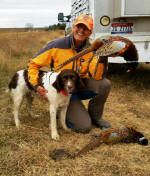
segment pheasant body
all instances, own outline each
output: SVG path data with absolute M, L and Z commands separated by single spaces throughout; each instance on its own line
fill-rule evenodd
M 142 145 L 148 145 L 148 141 L 143 135 L 143 134 L 137 131 L 131 127 L 122 126 L 118 128 L 112 128 L 105 130 L 93 141 L 88 144 L 76 154 L 73 156 L 76 157 L 82 155 L 93 149 L 97 147 L 101 144 L 103 143 L 108 144 L 112 144 L 124 142 L 125 143 L 138 143 Z

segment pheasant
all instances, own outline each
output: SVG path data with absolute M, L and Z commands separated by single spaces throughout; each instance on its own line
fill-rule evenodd
M 94 55 L 92 56 L 98 56 L 98 62 L 102 59 L 106 58 L 107 57 L 113 57 L 120 56 L 130 63 L 130 62 L 137 63 L 138 59 L 138 55 L 137 50 L 133 42 L 126 38 L 119 36 L 102 36 L 94 41 L 90 47 L 85 49 L 78 53 L 77 54 L 61 64 L 56 66 L 54 69 L 54 71 L 58 71 L 60 69 L 64 66 L 84 55 L 90 52 L 93 52 Z M 93 58 L 94 57 L 92 57 L 89 62 L 91 62 Z
M 105 130 L 94 140 L 88 144 L 86 146 L 73 156 L 73 158 L 80 156 L 97 147 L 101 144 L 103 143 L 107 144 L 124 143 L 137 143 L 141 145 L 148 145 L 148 141 L 143 135 L 143 134 L 134 129 L 135 128 L 124 126 L 122 126 L 118 128 L 112 128 Z
M 104 143 L 107 144 L 125 143 L 137 143 L 141 145 L 148 145 L 148 139 L 145 138 L 143 134 L 131 127 L 125 126 L 121 126 L 117 128 L 110 128 L 102 131 L 102 133 L 89 143 L 78 152 L 74 154 L 70 154 L 67 150 L 61 149 L 56 149 L 51 152 L 49 156 L 56 161 L 58 161 L 62 159 L 69 159 L 67 158 L 73 159 L 77 157 L 79 157 L 83 155 Z

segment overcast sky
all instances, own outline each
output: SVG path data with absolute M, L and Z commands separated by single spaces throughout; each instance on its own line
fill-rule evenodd
M 0 28 L 10 28 L 21 27 L 25 27 L 26 24 L 29 23 L 33 24 L 34 27 L 45 27 L 53 24 L 57 24 L 58 22 L 57 17 L 59 12 L 63 12 L 65 16 L 66 15 L 69 15 L 71 10 L 71 0 L 0 0 Z

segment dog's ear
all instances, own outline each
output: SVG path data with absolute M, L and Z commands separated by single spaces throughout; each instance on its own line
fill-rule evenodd
M 58 92 L 60 92 L 61 88 L 60 76 L 58 75 L 55 81 L 52 85 L 57 91 Z

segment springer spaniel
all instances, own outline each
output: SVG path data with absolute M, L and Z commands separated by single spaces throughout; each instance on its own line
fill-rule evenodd
M 59 112 L 61 124 L 64 130 L 69 131 L 69 129 L 67 128 L 65 120 L 66 120 L 66 113 L 67 109 L 70 99 L 71 93 L 75 92 L 76 91 L 80 88 L 84 86 L 84 85 L 77 72 L 74 71 L 70 69 L 66 69 L 62 71 L 58 73 L 59 72 L 49 72 L 41 71 L 40 69 L 39 76 L 39 84 L 49 91 L 46 93 L 50 107 L 49 105 L 50 117 L 50 121 L 51 135 L 52 139 L 57 140 L 59 139 L 59 135 L 57 131 L 56 116 L 58 112 Z M 24 96 L 27 98 L 27 110 L 30 115 L 31 115 L 30 109 L 32 102 L 34 94 L 34 91 L 28 80 L 27 75 L 27 70 L 21 70 L 17 72 L 16 72 L 8 86 L 14 103 L 14 111 L 13 111 L 15 123 L 17 128 L 21 127 L 20 126 L 20 122 L 18 116 L 19 110 L 23 100 Z

